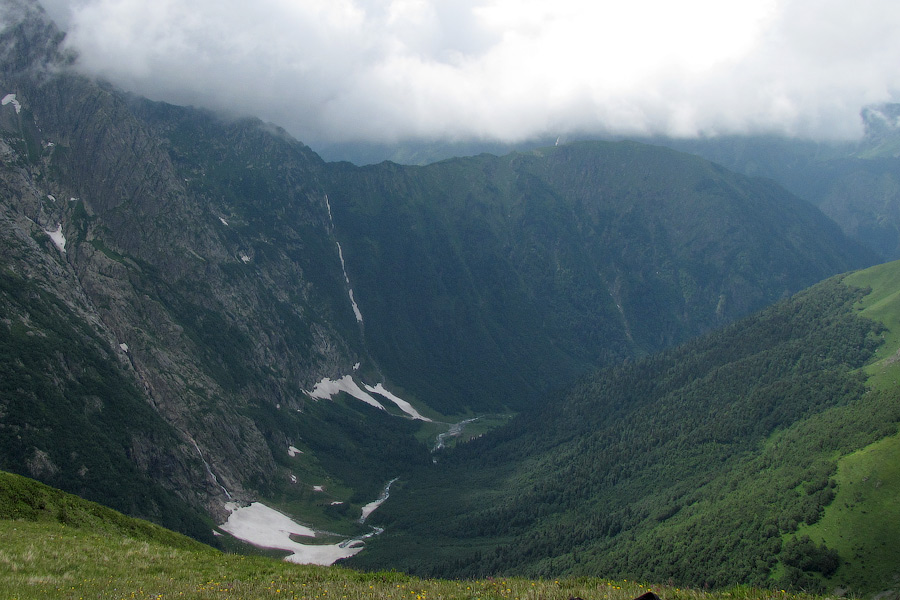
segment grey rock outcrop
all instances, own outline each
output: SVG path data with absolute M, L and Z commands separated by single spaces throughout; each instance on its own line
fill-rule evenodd
M 72 58 L 60 49 L 63 37 L 34 2 L 5 2 L 6 27 L 0 35 L 0 96 L 8 99 L 0 109 L 0 202 L 2 267 L 47 291 L 97 334 L 97 352 L 114 356 L 121 376 L 132 381 L 178 443 L 165 448 L 140 435 L 137 423 L 126 449 L 133 463 L 188 504 L 222 518 L 225 497 L 248 498 L 247 481 L 259 487 L 279 475 L 270 446 L 248 413 L 252 405 L 302 410 L 306 391 L 324 374 L 336 374 L 359 361 L 359 335 L 344 291 L 339 262 L 328 227 L 324 198 L 310 167 L 321 161 L 305 147 L 253 121 L 225 123 L 200 111 L 149 105 L 69 71 Z M 279 177 L 226 199 L 218 193 L 231 183 L 207 183 L 205 171 L 219 169 L 221 178 L 237 177 L 251 184 L 258 165 L 278 165 Z M 205 148 L 191 137 L 192 154 L 170 142 L 186 128 L 191 136 L 207 136 Z M 32 464 L 53 465 L 53 451 L 39 448 Z M 275 223 L 262 217 L 262 204 L 277 207 Z M 5 320 L 28 319 L 28 315 L 4 314 Z M 56 385 L 62 391 L 70 382 L 58 378 Z

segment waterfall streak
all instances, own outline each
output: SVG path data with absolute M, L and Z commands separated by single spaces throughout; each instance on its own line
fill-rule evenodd
M 335 239 L 337 247 L 342 270 L 348 289 L 349 298 L 356 318 L 359 323 L 363 322 L 362 314 L 355 300 L 349 277 L 347 273 L 341 246 L 339 242 Z M 328 215 L 331 226 L 332 232 L 334 231 L 334 224 L 329 200 L 326 193 L 325 200 Z
M 232 496 L 227 490 L 220 482 L 205 459 L 199 447 L 195 441 L 192 438 L 191 441 L 198 453 L 208 473 L 213 480 L 222 490 L 225 494 L 228 499 L 232 501 Z

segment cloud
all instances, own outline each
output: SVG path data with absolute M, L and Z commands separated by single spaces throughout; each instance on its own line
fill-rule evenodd
M 756 132 L 773 132 L 812 137 L 851 137 L 860 133 L 859 110 L 864 104 L 900 100 L 900 5 L 892 0 L 707 0 L 609 2 L 602 0 L 259 0 L 251 5 L 233 0 L 44 0 L 49 13 L 70 31 L 67 44 L 79 52 L 81 69 L 151 98 L 257 116 L 283 126 L 306 143 L 360 140 L 386 142 L 415 138 L 516 140 L 572 132 L 691 135 Z

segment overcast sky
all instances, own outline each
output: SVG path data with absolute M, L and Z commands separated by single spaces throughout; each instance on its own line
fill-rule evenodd
M 893 0 L 467 0 L 172 0 L 43 0 L 48 12 L 69 32 L 68 43 L 80 53 L 81 68 L 151 98 L 254 115 L 280 125 L 306 143 L 364 140 L 388 143 L 413 138 L 458 140 L 476 138 L 514 142 L 533 137 L 585 133 L 700 135 L 752 132 L 775 132 L 816 138 L 857 136 L 860 132 L 859 109 L 866 104 L 900 100 L 900 2 Z

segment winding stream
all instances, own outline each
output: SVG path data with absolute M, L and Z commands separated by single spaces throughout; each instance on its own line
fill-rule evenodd
M 361 515 L 357 523 L 363 524 L 370 515 L 375 510 L 385 501 L 389 498 L 390 487 L 399 479 L 395 478 L 386 484 L 386 485 L 378 499 L 363 506 Z
M 289 517 L 259 502 L 246 506 L 241 506 L 235 502 L 227 502 L 226 509 L 231 513 L 220 529 L 243 541 L 262 548 L 282 550 L 291 553 L 284 560 L 301 564 L 331 565 L 339 560 L 353 556 L 363 549 L 367 540 L 382 533 L 382 528 L 372 527 L 370 532 L 332 544 L 316 544 L 297 541 L 298 537 L 314 538 L 324 533 L 299 524 Z M 358 523 L 363 525 L 371 514 L 389 498 L 391 486 L 399 479 L 395 478 L 386 484 L 378 498 L 362 507 Z M 475 417 L 450 425 L 448 431 L 438 435 L 432 453 L 444 448 L 446 438 L 459 436 L 466 426 L 480 418 Z M 208 464 L 209 475 L 218 483 Z M 222 487 L 229 499 L 231 495 Z
M 474 417 L 451 425 L 447 432 L 442 433 L 437 436 L 436 444 L 432 450 L 432 453 L 445 448 L 445 442 L 446 438 L 460 436 L 466 425 L 478 420 L 481 417 Z

